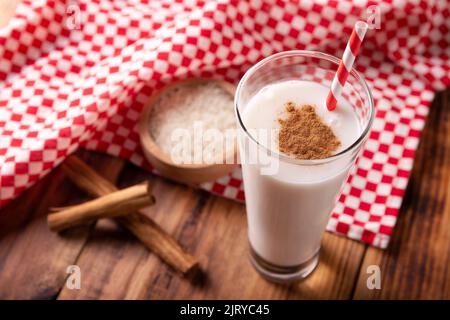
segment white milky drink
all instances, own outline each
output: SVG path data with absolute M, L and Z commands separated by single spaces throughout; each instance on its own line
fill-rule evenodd
M 346 179 L 353 162 L 355 154 L 328 162 L 321 159 L 315 166 L 313 160 L 297 160 L 284 155 L 282 160 L 271 156 L 270 162 L 278 161 L 278 168 L 273 174 L 265 175 L 261 173 L 262 163 L 246 163 L 256 143 L 242 132 L 240 138 L 242 165 L 245 190 L 250 244 L 255 254 L 266 263 L 281 267 L 295 267 L 317 258 L 322 234 L 326 226 L 342 185 Z M 325 124 L 329 125 L 342 144 L 335 153 L 345 150 L 357 141 L 361 134 L 362 129 L 356 113 L 349 104 L 341 99 L 333 113 L 326 109 L 326 99 L 329 89 L 321 84 L 302 80 L 290 80 L 269 84 L 261 89 L 249 99 L 242 111 L 241 118 L 243 125 L 250 132 L 254 129 L 279 130 L 278 118 L 283 117 L 286 102 L 291 101 L 298 107 L 306 104 L 314 106 L 316 112 Z M 276 133 L 272 140 L 257 141 L 266 148 L 279 153 Z M 304 162 L 308 165 L 298 165 Z

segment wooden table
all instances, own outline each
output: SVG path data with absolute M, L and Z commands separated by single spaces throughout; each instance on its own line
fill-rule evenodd
M 404 202 L 389 248 L 381 250 L 328 233 L 324 234 L 320 265 L 307 280 L 287 286 L 278 285 L 267 282 L 254 271 L 248 259 L 245 209 L 243 205 L 156 177 L 118 159 L 92 152 L 81 151 L 80 155 L 97 170 L 122 187 L 150 178 L 153 183 L 157 204 L 146 212 L 169 232 L 191 253 L 200 259 L 206 277 L 192 281 L 181 278 L 125 231 L 110 221 L 101 221 L 95 226 L 77 228 L 59 235 L 49 231 L 45 219 L 50 207 L 67 205 L 89 199 L 80 191 L 57 169 L 26 192 L 0 212 L 0 298 L 69 299 L 204 299 L 400 299 L 450 299 L 450 89 L 435 98 L 420 145 Z M 66 285 L 66 267 L 76 264 L 81 268 L 81 290 L 69 290 Z M 369 265 L 378 265 L 381 270 L 381 290 L 369 290 L 366 285 L 368 276 L 367 269 Z M 7 5 L 1 3 L 0 10 L 0 26 L 8 14 Z

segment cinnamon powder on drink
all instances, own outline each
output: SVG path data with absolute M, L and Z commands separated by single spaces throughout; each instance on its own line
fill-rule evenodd
M 341 143 L 329 126 L 325 124 L 315 111 L 314 107 L 310 105 L 303 105 L 297 108 L 293 102 L 288 102 L 284 105 L 287 116 L 285 119 L 279 118 L 278 121 L 280 125 L 279 138 L 279 150 L 284 153 L 299 159 L 309 160 L 314 159 L 322 159 L 332 156 Z

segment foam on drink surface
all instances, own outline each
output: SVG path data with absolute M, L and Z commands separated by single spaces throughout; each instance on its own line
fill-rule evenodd
M 325 124 L 329 126 L 341 143 L 339 147 L 335 150 L 335 154 L 347 148 L 357 140 L 360 134 L 359 122 L 355 113 L 349 103 L 344 100 L 340 100 L 337 109 L 331 112 L 327 110 L 326 103 L 326 98 L 329 91 L 327 87 L 317 83 L 308 81 L 292 80 L 271 84 L 261 89 L 249 102 L 243 112 L 243 120 L 247 129 L 265 129 L 277 132 L 281 129 L 278 119 L 284 118 L 286 113 L 285 106 L 287 102 L 291 102 L 298 106 L 306 105 L 310 105 L 314 107 L 317 114 Z M 270 142 L 260 141 L 266 147 L 275 151 L 279 152 L 277 138 L 278 134 L 272 134 Z

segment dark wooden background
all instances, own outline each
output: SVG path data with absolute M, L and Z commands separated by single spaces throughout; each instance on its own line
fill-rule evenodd
M 247 255 L 247 236 L 245 210 L 243 205 L 155 177 L 119 159 L 88 151 L 80 151 L 79 155 L 121 188 L 149 178 L 153 183 L 157 204 L 146 212 L 179 241 L 186 250 L 199 258 L 206 277 L 191 281 L 181 278 L 125 231 L 110 221 L 102 220 L 95 225 L 70 230 L 60 235 L 50 232 L 46 223 L 46 216 L 51 207 L 67 205 L 87 200 L 87 196 L 78 190 L 58 168 L 0 212 L 0 298 L 71 299 L 257 299 L 450 299 L 450 90 L 438 94 L 434 102 L 423 134 L 406 195 L 389 248 L 381 250 L 328 233 L 324 235 L 320 266 L 307 280 L 287 286 L 272 284 L 261 278 L 250 265 Z M 74 264 L 81 267 L 81 290 L 71 290 L 66 287 L 66 267 Z M 369 290 L 366 285 L 368 265 L 378 265 L 381 270 L 381 290 Z M 17 0 L 0 4 L 0 27 L 11 13 Z

